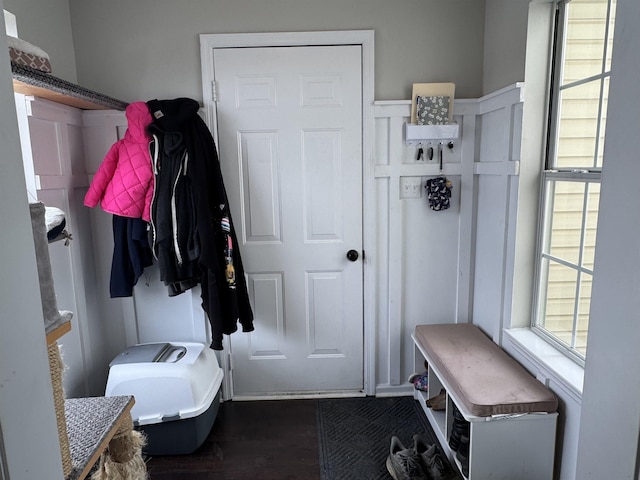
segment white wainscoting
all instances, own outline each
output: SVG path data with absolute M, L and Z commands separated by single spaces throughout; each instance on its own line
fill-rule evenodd
M 513 257 L 513 232 L 520 154 L 523 84 L 516 84 L 479 99 L 455 100 L 454 119 L 460 126 L 460 134 L 450 150 L 445 140 L 443 146 L 443 173 L 453 184 L 450 210 L 430 211 L 423 187 L 428 178 L 440 175 L 438 152 L 439 142 L 423 142 L 422 149 L 434 148 L 433 160 L 417 160 L 418 145 L 405 145 L 404 124 L 410 120 L 410 101 L 387 101 L 375 103 L 376 144 L 374 169 L 375 203 L 364 208 L 374 208 L 376 223 L 371 233 L 375 238 L 374 279 L 376 354 L 376 395 L 393 395 L 412 391 L 407 378 L 418 366 L 413 365 L 413 346 L 410 335 L 416 325 L 474 321 L 499 343 L 503 317 L 509 313 L 510 278 L 507 273 Z M 420 198 L 402 198 L 401 186 L 404 177 L 419 178 L 422 187 Z
M 364 169 L 366 191 L 371 192 L 364 208 L 369 209 L 364 234 L 367 238 L 365 299 L 373 299 L 367 321 L 369 348 L 367 380 L 369 394 L 391 395 L 411 392 L 407 377 L 415 368 L 410 335 L 416 324 L 473 321 L 499 342 L 504 318 L 508 315 L 512 272 L 514 215 L 517 194 L 522 108 L 522 84 L 517 84 L 479 99 L 455 100 L 453 117 L 460 127 L 460 135 L 451 149 L 443 143 L 443 174 L 452 182 L 453 192 L 450 210 L 430 211 L 423 186 L 426 180 L 440 174 L 437 142 L 433 144 L 433 159 L 416 160 L 417 145 L 405 145 L 404 132 L 410 113 L 410 101 L 374 102 L 375 127 L 373 164 Z M 86 287 L 86 297 L 98 299 L 90 306 L 89 322 L 100 322 L 103 337 L 100 349 L 79 339 L 79 349 L 85 352 L 86 362 L 95 363 L 99 383 L 103 380 L 109 358 L 128 345 L 138 342 L 172 339 L 202 341 L 207 334 L 207 323 L 199 305 L 199 292 L 195 291 L 177 300 L 168 298 L 152 267 L 140 280 L 132 299 L 110 299 L 107 295 L 113 245 L 110 217 L 98 208 L 90 211 L 91 250 L 82 260 L 93 257 L 95 277 Z M 82 114 L 82 136 L 87 180 L 96 171 L 108 149 L 126 130 L 126 120 L 123 112 L 85 110 Z M 401 199 L 401 182 L 408 177 L 420 183 L 420 197 Z M 73 206 L 82 211 L 80 193 Z M 430 145 L 426 141 L 422 146 L 426 153 Z M 89 386 L 90 393 L 99 393 Z

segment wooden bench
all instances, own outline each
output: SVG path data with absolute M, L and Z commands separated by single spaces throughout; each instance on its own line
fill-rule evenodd
M 414 396 L 421 404 L 447 456 L 462 470 L 461 464 L 449 444 L 453 421 L 453 404 L 470 424 L 469 458 L 466 479 L 542 480 L 552 478 L 558 401 L 554 394 L 497 345 L 477 327 L 471 324 L 440 324 L 436 325 L 418 325 L 412 337 L 416 347 L 416 366 L 422 365 L 422 358 L 428 362 L 428 392 L 415 390 Z M 442 411 L 434 411 L 427 406 L 427 400 L 441 392 L 444 388 L 447 395 L 446 409 Z

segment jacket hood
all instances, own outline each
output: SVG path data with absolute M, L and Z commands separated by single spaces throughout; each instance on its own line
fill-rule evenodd
M 152 118 L 148 108 L 145 102 L 133 102 L 128 105 L 125 110 L 128 126 L 125 137 L 128 141 L 143 142 L 149 142 L 149 137 L 146 131 L 146 127 L 152 122 Z
M 153 117 L 153 127 L 164 132 L 173 132 L 180 131 L 182 124 L 198 113 L 199 105 L 197 101 L 189 98 L 177 98 L 172 100 L 159 100 L 155 99 L 147 102 L 148 108 Z

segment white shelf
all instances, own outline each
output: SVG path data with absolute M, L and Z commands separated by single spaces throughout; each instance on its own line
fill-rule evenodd
M 440 427 L 434 430 L 441 444 L 446 444 L 447 440 L 445 436 L 445 426 L 446 416 L 445 411 L 434 411 L 425 404 L 428 398 L 428 393 L 414 389 L 414 398 L 419 401 L 430 423 Z
M 407 145 L 413 145 L 433 141 L 438 141 L 453 140 L 459 138 L 459 125 L 455 123 L 435 125 L 421 125 L 406 123 L 405 126 L 405 140 Z

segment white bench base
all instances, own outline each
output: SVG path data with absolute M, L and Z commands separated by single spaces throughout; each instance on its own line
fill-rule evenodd
M 428 392 L 414 390 L 414 398 L 419 401 L 444 451 L 451 462 L 462 472 L 460 464 L 455 457 L 455 452 L 450 449 L 448 442 L 453 420 L 451 405 L 452 401 L 470 424 L 469 467 L 467 480 L 551 480 L 553 476 L 557 413 L 535 413 L 505 416 L 479 417 L 469 414 L 464 407 L 462 402 L 449 393 L 454 391 L 437 369 L 433 367 L 432 359 L 416 339 L 415 335 L 411 335 L 415 345 L 415 364 L 419 372 L 425 359 L 428 364 Z M 447 408 L 443 411 L 434 411 L 426 405 L 426 400 L 438 394 L 442 387 L 447 391 Z

